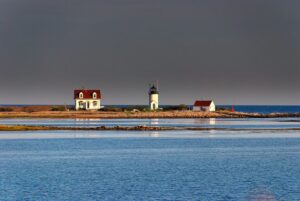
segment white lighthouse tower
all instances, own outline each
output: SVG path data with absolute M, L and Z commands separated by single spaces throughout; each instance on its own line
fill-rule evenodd
M 149 94 L 148 92 L 149 96 L 149 106 L 150 110 L 157 110 L 159 106 L 158 96 L 159 94 L 157 87 L 153 84 L 152 87 L 150 84 Z

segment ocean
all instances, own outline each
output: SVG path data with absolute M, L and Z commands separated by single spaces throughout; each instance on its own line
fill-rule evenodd
M 145 125 L 190 126 L 200 127 L 212 126 L 222 128 L 240 128 L 236 131 L 227 130 L 191 131 L 48 131 L 0 132 L 0 197 L 3 201 L 26 200 L 37 200 L 62 201 L 75 200 L 82 201 L 113 200 L 136 201 L 144 200 L 215 201 L 255 201 L 259 200 L 280 201 L 298 201 L 300 196 L 300 130 L 299 118 L 269 119 L 251 119 L 110 119 L 1 119 L 0 124 L 75 126 L 86 127 L 104 125 Z
M 299 113 L 300 111 L 300 105 L 238 105 L 234 106 L 235 111 L 245 112 L 254 113 L 268 114 L 271 113 Z M 221 106 L 216 106 L 220 108 L 224 108 L 231 109 L 232 107 L 233 106 L 224 105 L 219 105 Z

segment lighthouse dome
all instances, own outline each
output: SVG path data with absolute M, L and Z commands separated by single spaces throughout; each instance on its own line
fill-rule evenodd
M 149 94 L 159 94 L 159 93 L 156 87 L 153 85 L 149 90 Z

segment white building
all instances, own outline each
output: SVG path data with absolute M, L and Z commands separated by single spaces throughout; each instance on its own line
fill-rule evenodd
M 193 106 L 193 111 L 202 111 L 213 112 L 217 109 L 215 109 L 215 105 L 213 101 L 211 100 L 196 100 Z
M 152 87 L 150 87 L 148 95 L 149 93 L 149 106 L 150 110 L 157 110 L 159 106 L 159 100 L 158 102 L 159 98 L 158 100 L 159 93 L 157 87 L 154 85 L 152 85 Z
M 99 110 L 101 107 L 101 94 L 100 90 L 89 90 L 83 89 L 81 90 L 74 90 L 75 109 L 78 110 Z

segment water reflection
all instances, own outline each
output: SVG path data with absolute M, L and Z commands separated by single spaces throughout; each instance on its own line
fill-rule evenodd
M 97 122 L 101 122 L 102 119 L 98 118 L 99 119 L 88 119 L 90 118 L 84 119 L 80 118 L 76 118 L 74 123 L 77 124 L 94 124 L 92 125 L 99 123 Z M 70 124 L 71 122 L 73 120 L 70 120 Z
M 159 121 L 161 120 L 157 119 L 149 119 L 149 125 L 152 125 L 154 126 L 157 125 L 155 126 L 159 125 Z
M 214 118 L 210 118 L 209 121 L 210 126 L 211 125 L 215 125 L 216 123 L 216 119 Z
M 274 195 L 271 191 L 264 188 L 258 188 L 260 189 L 255 189 L 254 191 L 250 193 L 248 200 L 251 201 L 276 201 L 276 199 Z
M 216 119 L 214 118 L 207 118 L 203 119 L 194 119 L 194 124 L 209 125 L 215 125 L 216 123 Z
M 149 137 L 160 137 L 160 135 L 158 131 L 154 131 L 149 133 Z
M 270 128 L 274 129 L 295 128 L 300 128 L 299 119 L 297 118 L 266 119 L 257 119 L 253 118 L 245 119 L 220 119 L 216 118 L 194 119 L 99 119 L 88 119 L 77 118 L 75 119 L 0 119 L 0 124 L 11 125 L 24 125 L 47 126 L 54 126 L 77 127 L 85 127 L 114 126 L 137 126 L 141 125 L 150 126 L 182 127 L 206 127 L 223 128 L 246 129 L 266 129 Z

